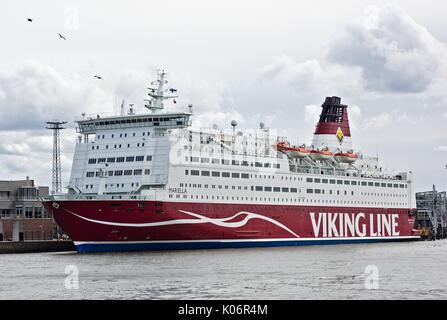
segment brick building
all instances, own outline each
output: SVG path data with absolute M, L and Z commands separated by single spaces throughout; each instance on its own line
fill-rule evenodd
M 0 181 L 0 241 L 38 240 L 48 240 L 53 239 L 54 222 L 51 216 L 43 207 L 39 199 L 40 196 L 46 196 L 49 192 L 49 188 L 44 186 L 34 186 L 34 180 L 26 179 L 27 180 L 9 181 Z

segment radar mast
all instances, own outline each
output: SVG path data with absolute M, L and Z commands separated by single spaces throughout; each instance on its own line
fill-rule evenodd
M 164 86 L 169 82 L 166 80 L 167 74 L 162 68 L 158 72 L 158 79 L 150 83 L 152 87 L 148 87 L 149 92 L 148 95 L 152 98 L 148 100 L 144 100 L 146 101 L 145 107 L 152 111 L 153 113 L 159 110 L 164 109 L 163 101 L 167 99 L 173 99 L 179 97 L 175 94 L 177 91 L 177 89 L 173 88 L 164 89 Z M 165 92 L 169 92 L 171 95 L 165 95 Z

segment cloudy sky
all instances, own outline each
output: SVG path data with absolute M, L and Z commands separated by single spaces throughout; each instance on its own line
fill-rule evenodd
M 62 137 L 63 161 L 63 181 L 68 181 L 74 142 L 76 138 L 73 121 L 83 113 L 115 112 L 122 99 L 141 110 L 146 88 L 158 67 L 169 71 L 172 85 L 179 89 L 179 105 L 194 104 L 196 126 L 210 126 L 214 123 L 227 128 L 232 119 L 238 120 L 241 128 L 255 128 L 261 121 L 296 142 L 310 142 L 321 104 L 326 96 L 339 95 L 349 107 L 355 148 L 367 154 L 379 155 L 382 165 L 390 171 L 411 170 L 415 172 L 417 190 L 423 191 L 435 184 L 441 189 L 447 189 L 447 31 L 445 17 L 447 5 L 438 0 L 414 1 L 335 0 L 291 1 L 276 0 L 246 1 L 235 0 L 215 1 L 198 0 L 132 1 L 41 1 L 4 0 L 0 6 L 0 112 L 0 180 L 19 179 L 28 175 L 41 184 L 51 184 L 51 133 L 44 129 L 44 121 L 59 119 L 69 121 Z M 59 39 L 58 33 L 64 35 L 68 40 Z M 93 75 L 101 75 L 104 80 L 97 80 Z M 34 19 L 32 23 L 25 21 L 29 17 Z

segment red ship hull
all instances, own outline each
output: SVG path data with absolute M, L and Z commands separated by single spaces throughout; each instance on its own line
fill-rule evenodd
M 111 200 L 57 200 L 43 202 L 46 209 L 52 212 L 55 220 L 74 242 L 79 252 L 95 252 L 176 249 L 271 246 L 326 244 L 364 242 L 415 240 L 420 237 L 413 228 L 414 218 L 409 215 L 410 209 L 388 209 L 314 206 L 295 206 L 240 204 L 224 204 L 144 201 L 132 200 L 123 201 Z

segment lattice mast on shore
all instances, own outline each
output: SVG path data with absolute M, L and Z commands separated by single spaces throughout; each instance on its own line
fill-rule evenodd
M 46 128 L 53 131 L 53 146 L 52 169 L 52 194 L 61 193 L 62 189 L 61 176 L 61 171 L 60 148 L 60 136 L 59 131 L 66 128 L 62 126 L 68 122 L 54 120 L 56 121 L 45 122 L 47 124 Z

